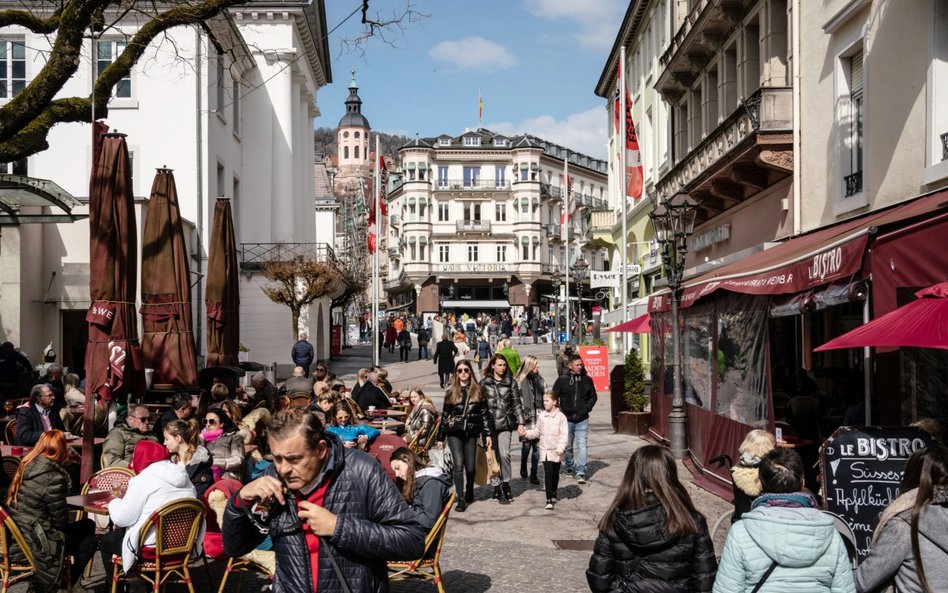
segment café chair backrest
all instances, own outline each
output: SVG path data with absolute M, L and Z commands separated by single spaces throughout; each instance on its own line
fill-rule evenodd
M 100 470 L 92 475 L 89 479 L 82 487 L 81 494 L 86 494 L 91 490 L 112 490 L 116 488 L 126 489 L 130 479 L 135 476 L 135 472 L 130 469 L 122 467 L 108 467 Z
M 391 561 L 387 562 L 389 573 L 389 580 L 393 582 L 414 578 L 431 581 L 437 586 L 439 593 L 444 593 L 443 580 L 441 575 L 440 556 L 449 514 L 456 499 L 456 493 L 453 493 L 449 498 L 438 519 L 427 535 L 425 541 L 424 552 L 420 558 L 412 561 Z
M 305 392 L 295 392 L 288 395 L 288 407 L 295 408 L 308 408 L 313 402 L 312 394 Z
M 2 584 L 0 588 L 0 593 L 6 593 L 10 586 L 35 575 L 35 564 L 31 551 L 19 529 L 5 508 L 0 507 L 0 580 Z M 26 563 L 14 563 L 12 557 L 12 551 L 15 545 L 24 555 Z
M 6 424 L 4 436 L 5 440 L 8 445 L 14 445 L 15 443 L 17 422 L 16 420 L 12 420 Z
M 3 457 L 2 462 L 2 470 L 9 478 L 12 481 L 18 469 L 20 464 L 20 460 L 15 457 Z
M 420 431 L 414 435 L 409 444 L 409 448 L 416 453 L 421 454 L 425 454 L 433 444 L 437 436 L 441 423 L 441 416 L 439 415 L 433 426 L 423 440 L 419 437 L 423 436 Z

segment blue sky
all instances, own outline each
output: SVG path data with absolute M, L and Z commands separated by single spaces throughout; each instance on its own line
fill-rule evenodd
M 593 93 L 627 5 L 623 0 L 411 0 L 412 8 L 428 16 L 389 36 L 390 45 L 376 38 L 370 41 L 361 55 L 341 47 L 342 38 L 355 38 L 362 27 L 358 13 L 329 37 L 334 83 L 320 90 L 317 101 L 322 114 L 316 121 L 316 127 L 334 127 L 342 116 L 352 67 L 356 69 L 364 113 L 374 130 L 409 135 L 435 136 L 444 133 L 457 135 L 478 125 L 478 91 L 484 98 L 483 126 L 505 134 L 528 132 L 592 156 L 604 158 L 607 120 L 604 101 Z M 326 0 L 327 24 L 331 30 L 360 4 L 361 0 Z M 405 10 L 406 0 L 371 0 L 370 7 L 382 17 Z

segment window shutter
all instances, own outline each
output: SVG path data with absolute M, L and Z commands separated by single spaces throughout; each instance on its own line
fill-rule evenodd
M 864 72 L 863 63 L 863 52 L 860 51 L 850 57 L 850 93 L 853 94 L 861 93 L 863 90 Z

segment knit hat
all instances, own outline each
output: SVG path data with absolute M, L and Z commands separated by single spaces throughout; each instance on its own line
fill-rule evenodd
M 170 457 L 169 451 L 162 445 L 154 441 L 143 439 L 138 442 L 134 449 L 132 462 L 128 467 L 139 474 L 152 464 L 159 461 L 168 460 Z

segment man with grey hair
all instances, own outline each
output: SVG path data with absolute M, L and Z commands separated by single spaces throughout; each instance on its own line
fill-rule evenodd
M 251 378 L 251 385 L 255 391 L 255 395 L 251 401 L 252 406 L 256 407 L 262 403 L 272 412 L 276 409 L 277 396 L 278 396 L 276 387 L 269 381 L 263 373 L 255 373 Z
M 149 409 L 144 405 L 129 405 L 126 419 L 119 421 L 108 435 L 103 445 L 102 462 L 104 467 L 128 467 L 132 459 L 135 447 L 141 440 L 157 441 L 156 437 L 150 434 L 151 414 Z
M 373 371 L 368 374 L 366 382 L 359 391 L 355 401 L 364 412 L 371 406 L 378 409 L 386 410 L 390 405 L 389 399 L 377 385 L 378 378 L 378 374 Z
M 20 407 L 17 411 L 17 426 L 15 444 L 21 446 L 35 446 L 41 434 L 47 430 L 56 429 L 66 431 L 58 413 L 54 409 L 54 395 L 49 385 L 44 383 L 33 387 L 31 391 L 29 404 Z
M 292 348 L 291 357 L 295 365 L 303 367 L 305 377 L 309 377 L 310 367 L 314 360 L 314 350 L 312 344 L 307 341 L 308 335 L 304 332 L 299 333 L 299 339 Z

